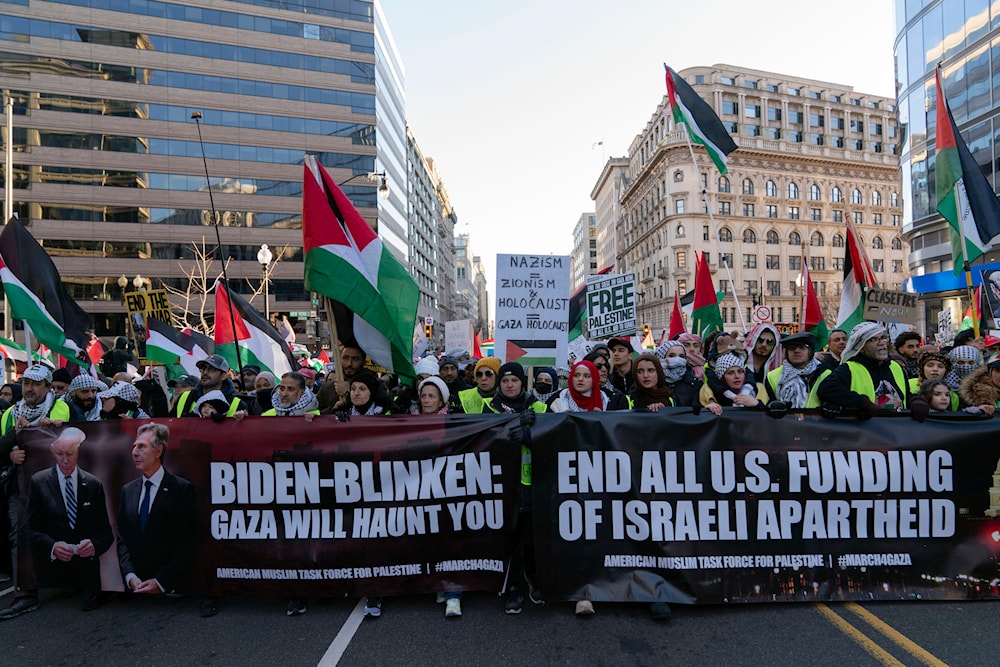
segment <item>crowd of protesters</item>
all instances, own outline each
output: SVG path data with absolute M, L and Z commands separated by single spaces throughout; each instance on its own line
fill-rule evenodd
M 532 539 L 531 462 L 531 428 L 537 414 L 547 412 L 604 412 L 622 410 L 653 413 L 679 407 L 721 415 L 724 408 L 758 410 L 778 419 L 791 410 L 816 408 L 824 417 L 868 419 L 884 411 L 906 412 L 920 422 L 933 413 L 959 413 L 970 419 L 990 418 L 1000 404 L 1000 337 L 975 338 L 964 330 L 946 347 L 923 344 L 918 333 L 906 332 L 893 339 L 879 323 L 863 322 L 850 331 L 834 330 L 822 350 L 811 333 L 781 334 L 773 324 L 763 323 L 746 332 L 717 332 L 703 339 L 689 332 L 638 354 L 628 337 L 595 343 L 582 359 L 574 359 L 570 368 L 528 367 L 490 357 L 475 359 L 466 350 L 422 357 L 415 365 L 416 381 L 411 386 L 366 367 L 366 353 L 355 347 L 344 347 L 338 357 L 340 369 L 303 367 L 278 377 L 251 364 L 236 372 L 221 355 L 213 354 L 197 363 L 199 375 L 181 375 L 167 381 L 163 368 L 151 368 L 141 377 L 122 370 L 104 378 L 36 364 L 23 371 L 19 382 L 0 386 L 0 489 L 8 507 L 11 564 L 15 562 L 20 524 L 16 467 L 25 461 L 25 452 L 17 446 L 17 431 L 30 426 L 121 419 L 180 417 L 240 420 L 250 415 L 311 419 L 328 413 L 341 420 L 364 416 L 472 414 L 518 415 L 508 438 L 521 449 L 520 491 L 515 531 L 517 542 L 506 573 L 504 611 L 518 615 L 525 601 L 545 603 L 536 579 Z M 0 615 L 2 621 L 38 608 L 36 591 L 18 585 L 14 600 Z M 461 592 L 438 593 L 447 617 L 461 616 Z M 382 599 L 370 596 L 365 603 L 365 615 L 375 618 L 382 614 Z M 665 601 L 649 605 L 653 619 L 668 620 L 671 612 Z M 204 617 L 218 613 L 217 599 L 202 598 L 198 609 Z M 585 616 L 596 613 L 591 599 L 576 600 L 576 615 Z M 297 598 L 288 602 L 288 616 L 305 614 L 305 601 Z M 128 355 L 116 346 L 120 363 Z M 85 608 L 95 608 L 91 595 Z

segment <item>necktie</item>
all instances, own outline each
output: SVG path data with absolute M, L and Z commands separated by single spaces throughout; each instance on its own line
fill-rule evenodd
M 140 530 L 144 532 L 149 515 L 151 488 L 153 483 L 149 480 L 145 480 L 144 486 L 145 492 L 140 507 L 139 512 Z
M 77 503 L 74 488 L 73 478 L 72 475 L 65 475 L 65 484 L 66 510 L 68 521 L 71 528 L 75 528 L 76 515 L 77 511 Z

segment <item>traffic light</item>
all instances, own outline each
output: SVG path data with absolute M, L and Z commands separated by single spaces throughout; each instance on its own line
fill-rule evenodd
M 644 324 L 643 327 L 643 337 L 650 335 L 650 325 L 648 324 Z
M 425 337 L 429 339 L 432 338 L 433 330 L 433 325 L 429 324 L 425 324 L 424 329 Z

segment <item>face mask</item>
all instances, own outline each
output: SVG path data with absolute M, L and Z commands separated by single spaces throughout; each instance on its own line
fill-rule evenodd
M 546 394 L 552 391 L 553 387 L 551 383 L 543 382 L 536 382 L 534 386 L 535 392 L 539 394 Z
M 683 357 L 679 357 L 664 358 L 661 363 L 667 382 L 673 383 L 679 380 L 685 373 L 687 369 L 687 360 Z

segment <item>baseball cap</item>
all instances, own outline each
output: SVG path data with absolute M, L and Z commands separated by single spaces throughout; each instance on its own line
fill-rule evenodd
M 203 370 L 204 366 L 210 366 L 223 372 L 224 374 L 228 372 L 230 368 L 228 363 L 221 355 L 213 354 L 197 362 L 196 366 L 199 370 Z
M 125 382 L 119 381 L 114 384 L 111 388 L 106 391 L 100 392 L 96 395 L 101 399 L 110 398 L 118 398 L 133 403 L 138 404 L 139 400 L 139 392 L 133 385 Z
M 610 350 L 617 346 L 622 346 L 628 349 L 629 353 L 634 353 L 634 349 L 631 341 L 625 338 L 611 338 L 607 344 Z
M 199 385 L 199 379 L 192 375 L 184 374 L 167 382 L 168 387 L 183 386 L 188 386 L 193 387 Z
M 984 347 L 988 348 L 993 346 L 1000 345 L 1000 337 L 995 336 L 991 334 L 987 334 L 984 339 Z
M 22 378 L 27 378 L 34 381 L 43 381 L 48 384 L 51 384 L 52 380 L 52 374 L 50 369 L 46 366 L 42 364 L 35 364 L 30 367 L 22 374 Z

